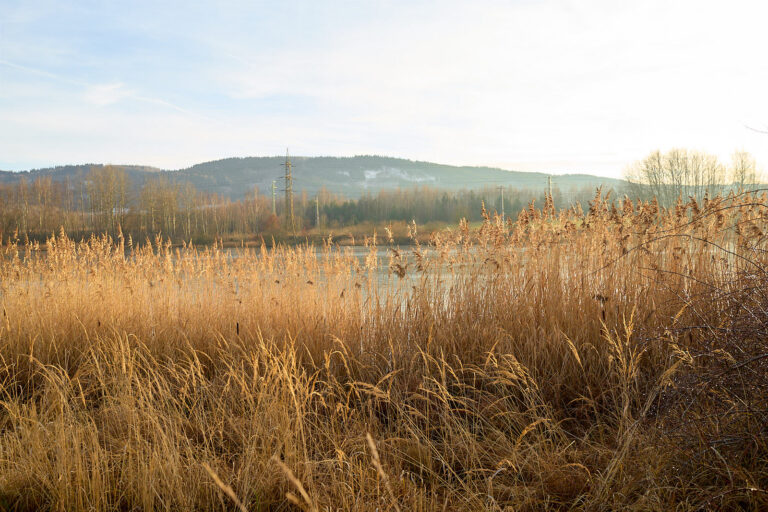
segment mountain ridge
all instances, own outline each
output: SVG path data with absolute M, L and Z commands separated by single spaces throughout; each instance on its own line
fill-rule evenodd
M 323 187 L 330 192 L 352 198 L 375 193 L 381 190 L 423 186 L 452 190 L 503 186 L 521 189 L 541 190 L 547 187 L 547 178 L 552 177 L 553 186 L 565 191 L 578 188 L 604 186 L 616 188 L 626 184 L 623 180 L 592 175 L 584 173 L 560 174 L 508 170 L 489 166 L 459 166 L 377 155 L 358 155 L 351 157 L 318 156 L 320 157 L 291 156 L 295 192 L 313 195 Z M 258 186 L 261 193 L 270 194 L 273 179 L 278 189 L 283 189 L 284 156 L 231 157 L 199 163 L 185 168 L 169 170 L 144 165 L 116 164 L 111 166 L 124 170 L 135 186 L 140 187 L 150 177 L 162 176 L 172 181 L 189 182 L 200 190 L 237 200 L 252 192 Z M 106 164 L 76 164 L 20 171 L 0 171 L 0 183 L 16 183 L 22 178 L 32 181 L 38 177 L 49 176 L 55 181 L 84 179 L 92 167 L 102 167 Z

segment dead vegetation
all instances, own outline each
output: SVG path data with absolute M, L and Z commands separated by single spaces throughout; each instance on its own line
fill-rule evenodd
M 760 510 L 768 507 L 768 234 L 767 196 L 748 193 L 688 202 L 664 211 L 654 203 L 610 202 L 597 193 L 589 211 L 556 211 L 549 200 L 541 211 L 532 204 L 514 223 L 488 217 L 477 231 L 465 225 L 433 234 L 430 247 L 391 248 L 386 259 L 378 256 L 376 237 L 366 241 L 372 251 L 363 259 L 329 241 L 321 248 L 305 247 L 225 251 L 221 247 L 173 249 L 159 239 L 138 248 L 130 240 L 99 238 L 77 243 L 61 235 L 49 240 L 45 254 L 11 240 L 4 248 L 0 268 L 0 509 L 47 510 Z

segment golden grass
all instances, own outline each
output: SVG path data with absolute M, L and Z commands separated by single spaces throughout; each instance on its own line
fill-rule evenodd
M 653 203 L 611 205 L 598 195 L 588 213 L 530 209 L 514 224 L 490 218 L 477 230 L 466 225 L 434 234 L 430 245 L 376 252 L 383 240 L 369 239 L 370 254 L 362 259 L 333 244 L 226 252 L 221 247 L 172 249 L 160 240 L 135 248 L 130 240 L 99 238 L 77 243 L 60 235 L 49 240 L 45 255 L 12 242 L 4 248 L 0 272 L 0 509 L 47 510 L 644 510 L 759 509 L 768 506 L 767 384 L 768 322 L 766 235 L 768 228 L 766 197 L 746 194 L 660 211 Z

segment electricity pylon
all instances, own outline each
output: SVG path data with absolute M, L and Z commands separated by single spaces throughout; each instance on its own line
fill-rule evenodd
M 284 165 L 285 169 L 285 173 L 284 177 L 285 181 L 285 200 L 286 206 L 285 205 L 286 228 L 290 222 L 291 231 L 295 234 L 294 206 L 293 195 L 292 165 L 289 156 L 288 149 L 286 149 L 286 157 Z

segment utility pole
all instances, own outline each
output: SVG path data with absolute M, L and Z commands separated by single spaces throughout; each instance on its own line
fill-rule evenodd
M 548 175 L 548 188 L 549 198 L 552 205 L 553 210 L 554 208 L 554 201 L 552 193 L 552 177 Z
M 286 208 L 285 212 L 286 220 L 286 228 L 289 222 L 294 236 L 295 234 L 294 209 L 293 194 L 292 165 L 289 156 L 288 149 L 286 149 L 286 158 L 284 166 L 285 168 L 285 196 Z
M 272 179 L 272 214 L 276 216 L 276 181 Z
M 316 196 L 316 227 L 318 227 L 319 229 L 320 223 L 319 204 L 319 196 L 320 195 Z
M 501 194 L 501 215 L 502 221 L 503 223 L 505 219 L 504 204 L 504 196 L 503 191 L 504 193 L 504 187 L 502 186 L 498 186 L 499 189 Z

